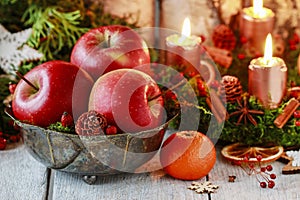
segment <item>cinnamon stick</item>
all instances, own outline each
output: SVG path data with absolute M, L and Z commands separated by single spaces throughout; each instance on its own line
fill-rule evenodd
M 206 102 L 210 108 L 215 117 L 218 122 L 219 123 L 223 122 L 227 117 L 227 111 L 225 107 L 217 94 L 214 90 L 211 90 L 210 93 L 210 97 L 206 98 Z
M 218 122 L 219 123 L 223 122 L 222 121 L 221 117 L 217 111 L 216 111 L 215 107 L 212 106 L 212 103 L 210 98 L 208 96 L 206 99 L 207 106 L 208 105 L 212 112 Z
M 209 53 L 215 52 L 216 54 L 225 56 L 229 57 L 232 56 L 231 52 L 225 49 L 217 48 L 218 47 L 205 46 L 205 48 L 208 52 Z
M 233 60 L 231 52 L 227 50 L 214 47 L 211 47 L 205 46 L 205 48 L 210 56 L 211 56 L 214 61 L 219 64 L 226 68 L 227 68 L 232 64 L 232 60 Z
M 217 54 L 215 55 L 211 54 L 212 59 L 217 63 L 226 68 L 229 68 L 231 66 L 233 58 L 232 57 L 228 57 L 223 55 L 219 55 Z
M 282 128 L 287 122 L 292 115 L 293 115 L 294 111 L 298 108 L 300 104 L 299 101 L 294 98 L 292 98 L 287 104 L 284 109 L 282 113 L 278 115 L 274 122 L 274 123 L 278 128 Z
M 153 100 L 158 98 L 164 94 L 170 91 L 172 92 L 173 90 L 177 88 L 186 83 L 187 83 L 186 79 L 182 79 L 181 81 L 171 87 L 157 95 L 149 99 L 148 98 L 148 102 L 149 102 Z

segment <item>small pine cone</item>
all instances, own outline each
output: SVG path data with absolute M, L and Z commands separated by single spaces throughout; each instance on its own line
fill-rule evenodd
M 102 135 L 104 134 L 104 130 L 106 129 L 107 125 L 107 120 L 104 115 L 101 114 L 93 110 L 92 110 L 82 114 L 78 119 L 75 126 L 75 130 L 77 134 L 83 136 Z
M 242 86 L 238 78 L 234 76 L 226 75 L 222 77 L 222 83 L 224 87 L 226 95 L 226 100 L 229 102 L 233 102 L 240 98 L 241 98 L 243 91 Z
M 236 40 L 235 36 L 233 32 L 227 25 L 221 24 L 214 29 L 212 36 L 212 40 L 214 44 L 214 46 L 223 49 L 225 49 L 230 51 L 234 49 L 236 45 Z

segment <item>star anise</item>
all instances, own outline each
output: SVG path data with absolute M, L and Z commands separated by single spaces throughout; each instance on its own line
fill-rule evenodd
M 259 110 L 252 110 L 248 108 L 248 97 L 246 96 L 242 97 L 243 101 L 242 103 L 241 100 L 242 99 L 236 99 L 238 106 L 238 110 L 229 114 L 229 119 L 232 116 L 236 115 L 240 115 L 238 119 L 237 124 L 238 125 L 240 124 L 243 119 L 245 124 L 247 124 L 248 119 L 255 127 L 258 124 L 252 115 L 253 114 L 264 114 L 264 112 Z

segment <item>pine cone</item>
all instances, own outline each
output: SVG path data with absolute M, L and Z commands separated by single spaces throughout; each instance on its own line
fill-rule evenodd
M 93 110 L 91 111 L 89 111 L 82 114 L 78 119 L 75 126 L 75 130 L 78 135 L 86 136 L 99 135 L 103 135 L 105 130 L 107 126 L 107 120 L 104 115 L 101 114 Z
M 226 99 L 228 102 L 232 102 L 236 101 L 236 100 L 241 98 L 243 91 L 242 86 L 238 78 L 234 76 L 226 75 L 222 77 L 222 83 L 224 87 L 226 95 Z
M 233 32 L 227 25 L 221 24 L 214 29 L 212 36 L 212 40 L 214 44 L 214 46 L 223 49 L 225 49 L 230 51 L 234 49 L 236 45 L 236 40 L 235 36 Z

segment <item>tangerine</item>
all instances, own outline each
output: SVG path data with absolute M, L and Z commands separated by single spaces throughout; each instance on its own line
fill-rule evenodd
M 165 140 L 162 146 L 160 153 L 160 159 L 163 169 L 165 173 L 177 179 L 186 180 L 196 180 L 201 178 L 207 175 L 213 167 L 216 161 L 216 151 L 214 145 L 210 139 L 205 135 L 199 132 L 195 131 L 181 131 L 173 134 Z

